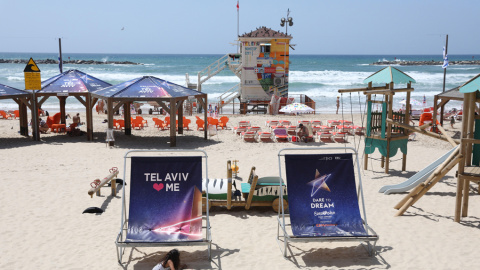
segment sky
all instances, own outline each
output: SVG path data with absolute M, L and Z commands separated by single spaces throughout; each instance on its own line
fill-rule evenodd
M 50 53 L 58 51 L 58 38 L 62 38 L 62 52 L 67 53 L 126 53 L 149 54 L 222 54 L 236 52 L 237 26 L 237 0 L 181 0 L 177 1 L 145 0 L 127 1 L 123 0 L 41 1 L 24 0 L 20 1 L 0 0 L 0 52 L 45 52 Z M 294 54 L 338 54 L 343 55 L 358 54 L 373 55 L 432 54 L 440 54 L 448 34 L 448 54 L 480 54 L 480 34 L 478 30 L 480 23 L 480 0 L 406 0 L 398 1 L 376 0 L 347 0 L 343 1 L 321 0 L 273 1 L 239 0 L 239 34 L 251 32 L 262 25 L 285 33 L 285 27 L 280 27 L 280 19 L 287 16 L 287 8 L 295 24 L 287 29 L 293 37 L 291 43 L 296 44 Z

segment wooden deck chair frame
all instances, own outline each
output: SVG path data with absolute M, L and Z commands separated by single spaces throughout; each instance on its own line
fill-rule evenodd
M 368 225 L 366 215 L 363 191 L 358 153 L 353 147 L 309 147 L 305 148 L 284 148 L 279 151 L 278 156 L 279 179 L 283 179 L 282 166 L 282 157 L 284 157 L 287 151 L 291 154 L 296 153 L 304 153 L 309 152 L 324 153 L 334 151 L 337 153 L 352 153 L 354 165 L 354 172 L 358 178 L 356 182 L 358 200 L 362 202 L 359 206 L 365 230 L 369 236 L 357 236 L 313 237 L 299 237 L 289 234 L 286 228 L 292 225 L 285 222 L 289 218 L 290 214 L 285 214 L 285 208 L 283 204 L 283 200 L 280 200 L 280 205 L 277 219 L 278 223 L 277 232 L 277 242 L 282 253 L 285 259 L 287 258 L 287 250 L 289 250 L 289 242 L 302 242 L 306 243 L 313 242 L 357 242 L 366 243 L 365 247 L 369 255 L 372 256 L 376 254 L 375 249 L 376 243 L 379 238 L 376 232 Z M 279 198 L 283 198 L 283 190 L 280 188 Z M 288 189 L 288 179 L 287 181 L 287 191 Z M 288 196 L 293 196 L 290 192 Z M 290 249 L 290 253 L 293 255 Z
M 126 232 L 128 229 L 128 224 L 129 220 L 126 199 L 126 195 L 125 188 L 122 189 L 122 203 L 121 224 L 120 231 L 116 238 L 115 245 L 116 245 L 118 262 L 121 266 L 125 266 L 122 263 L 122 258 L 126 248 L 147 247 L 181 246 L 202 246 L 207 245 L 208 249 L 208 258 L 211 259 L 211 248 L 212 242 L 211 229 L 209 215 L 208 185 L 205 191 L 206 193 L 206 212 L 202 216 L 202 230 L 204 234 L 203 239 L 200 241 L 165 242 L 126 242 Z M 132 154 L 137 154 L 143 156 L 147 156 L 151 157 L 153 153 L 157 156 L 170 156 L 175 153 L 186 153 L 202 157 L 203 162 L 202 167 L 203 174 L 202 177 L 208 178 L 208 157 L 206 152 L 202 150 L 197 150 L 179 149 L 177 150 L 131 150 L 126 153 L 124 157 L 124 171 L 123 178 L 126 182 L 127 160 L 133 158 Z M 202 205 L 204 202 L 202 199 Z

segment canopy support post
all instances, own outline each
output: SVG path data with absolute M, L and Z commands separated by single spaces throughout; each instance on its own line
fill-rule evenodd
M 171 98 L 170 101 L 170 147 L 176 147 L 176 111 L 177 109 L 176 104 L 176 100 L 175 98 Z
M 109 129 L 113 129 L 113 102 L 112 98 L 108 98 L 107 101 L 107 109 L 108 115 L 107 113 L 108 121 L 108 127 Z M 114 146 L 114 141 L 109 141 L 108 144 L 110 146 Z

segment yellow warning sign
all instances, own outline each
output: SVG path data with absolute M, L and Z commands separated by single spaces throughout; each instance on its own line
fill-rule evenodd
M 24 70 L 25 82 L 25 90 L 40 90 L 41 88 L 41 75 L 40 70 L 37 65 L 31 57 L 27 65 Z
M 26 66 L 24 70 L 24 72 L 40 72 L 40 70 L 37 65 L 31 57 L 29 60 L 29 61 Z

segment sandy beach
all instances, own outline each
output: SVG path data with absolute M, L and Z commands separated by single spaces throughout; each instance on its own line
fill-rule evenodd
M 19 135 L 19 120 L 0 120 L 0 167 L 3 194 L 0 198 L 1 226 L 2 236 L 0 269 L 123 269 L 118 265 L 114 241 L 120 229 L 121 201 L 121 189 L 115 198 L 110 196 L 109 188 L 104 188 L 101 196 L 90 197 L 87 193 L 93 180 L 107 176 L 111 167 L 118 167 L 123 177 L 123 157 L 129 149 L 169 149 L 169 131 L 160 131 L 153 127 L 152 115 L 143 114 L 150 126 L 142 130 L 133 130 L 130 137 L 116 130 L 114 148 L 107 147 L 105 142 L 106 116 L 94 113 L 94 141 L 88 142 L 85 135 L 76 137 L 53 133 L 42 135 L 40 143 Z M 292 251 L 295 256 L 284 259 L 276 242 L 277 225 L 275 212 L 269 207 L 259 207 L 248 210 L 238 207 L 229 211 L 221 207 L 211 207 L 212 239 L 212 260 L 208 261 L 206 247 L 179 247 L 182 261 L 191 269 L 337 269 L 473 269 L 478 259 L 477 251 L 480 223 L 480 198 L 477 184 L 471 184 L 469 215 L 459 223 L 453 222 L 456 187 L 455 167 L 430 191 L 401 217 L 393 217 L 397 211 L 393 208 L 407 193 L 387 195 L 377 192 L 382 186 L 402 182 L 431 163 L 453 147 L 447 142 L 419 135 L 408 144 L 407 171 L 401 172 L 401 161 L 393 161 L 390 166 L 390 174 L 385 174 L 378 160 L 369 161 L 369 169 L 362 172 L 368 223 L 378 233 L 377 256 L 370 257 L 359 243 L 292 243 Z M 230 130 L 239 120 L 248 120 L 263 128 L 266 120 L 316 120 L 341 119 L 342 115 L 328 114 L 297 116 L 245 115 L 230 115 L 229 129 L 222 130 L 212 140 L 203 140 L 203 131 L 197 131 L 194 123 L 191 130 L 177 136 L 177 149 L 201 149 L 208 152 L 209 178 L 226 178 L 226 160 L 239 160 L 239 177 L 246 179 L 251 167 L 255 166 L 260 177 L 278 175 L 278 150 L 287 147 L 309 147 L 326 145 L 322 143 L 246 143 Z M 152 269 L 170 247 L 127 249 L 124 259 L 128 262 L 124 269 Z M 363 153 L 362 136 L 349 137 L 348 146 L 358 148 Z M 85 209 L 92 206 L 104 209 L 103 214 L 81 214 Z M 461 122 L 456 122 L 454 130 L 447 124 L 446 129 L 452 136 L 461 129 Z M 352 117 L 355 125 L 361 125 L 361 116 L 357 114 Z M 348 113 L 343 119 L 351 120 L 352 116 Z M 372 156 L 379 159 L 380 154 L 376 151 Z M 400 159 L 399 153 L 392 160 Z M 85 120 L 85 112 L 80 116 Z M 193 122 L 194 116 L 188 116 Z

